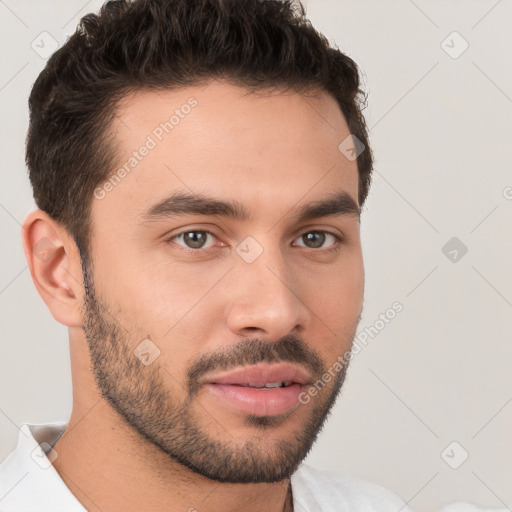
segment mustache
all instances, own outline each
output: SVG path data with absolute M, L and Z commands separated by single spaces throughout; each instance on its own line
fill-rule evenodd
M 308 347 L 302 339 L 293 335 L 288 335 L 274 342 L 270 342 L 255 338 L 245 338 L 235 345 L 223 349 L 214 353 L 200 355 L 190 367 L 187 372 L 188 389 L 191 397 L 197 393 L 200 387 L 199 380 L 203 375 L 215 370 L 221 371 L 248 365 L 253 365 L 263 362 L 270 363 L 285 362 L 298 363 L 304 366 L 314 375 L 324 374 L 324 366 L 320 357 L 317 352 Z

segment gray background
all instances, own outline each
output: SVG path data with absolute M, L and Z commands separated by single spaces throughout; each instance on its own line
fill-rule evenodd
M 510 170 L 512 91 L 511 0 L 467 1 L 350 1 L 309 0 L 305 3 L 311 23 L 357 61 L 363 70 L 370 103 L 365 113 L 376 158 L 374 182 L 361 220 L 366 273 L 365 304 L 359 332 L 371 327 L 398 300 L 404 308 L 355 356 L 341 398 L 306 463 L 363 478 L 388 487 L 404 498 L 418 512 L 436 510 L 453 501 L 465 501 L 489 507 L 512 507 L 512 382 L 510 375 L 512 348 L 512 291 L 511 248 L 512 176 Z M 0 265 L 0 461 L 16 447 L 19 424 L 68 420 L 72 401 L 67 328 L 55 322 L 32 283 L 21 245 L 21 221 L 35 206 L 24 163 L 24 142 L 28 119 L 27 99 L 32 83 L 45 64 L 45 52 L 64 42 L 82 15 L 99 8 L 102 1 L 55 1 L 0 0 L 0 106 L 1 110 Z

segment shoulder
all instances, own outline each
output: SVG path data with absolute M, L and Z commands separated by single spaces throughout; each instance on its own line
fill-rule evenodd
M 402 499 L 391 491 L 377 484 L 357 478 L 340 474 L 336 472 L 317 469 L 302 463 L 292 477 L 292 490 L 295 489 L 298 503 L 303 495 L 306 501 L 313 499 L 318 505 L 318 510 L 324 512 L 336 511 L 365 512 L 412 512 Z

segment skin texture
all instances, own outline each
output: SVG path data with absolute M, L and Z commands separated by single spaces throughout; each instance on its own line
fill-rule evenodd
M 24 249 L 34 283 L 55 319 L 69 328 L 73 386 L 73 408 L 68 427 L 53 449 L 59 454 L 53 465 L 70 489 L 89 511 L 275 511 L 283 511 L 290 476 L 309 451 L 341 388 L 347 367 L 340 371 L 306 404 L 298 403 L 283 414 L 270 416 L 244 414 L 199 384 L 206 375 L 247 364 L 289 361 L 305 370 L 313 383 L 350 349 L 362 311 L 364 276 L 358 216 L 351 214 L 295 222 L 293 213 L 303 204 L 327 198 L 332 192 L 345 191 L 357 204 L 358 188 L 357 164 L 337 149 L 350 132 L 335 100 L 325 92 L 307 96 L 293 92 L 258 94 L 215 80 L 208 85 L 183 88 L 175 91 L 136 91 L 123 100 L 111 129 L 120 143 L 119 166 L 123 165 L 171 113 L 193 97 L 198 102 L 127 175 L 101 198 L 93 198 L 91 264 L 83 269 L 75 242 L 63 228 L 39 209 L 28 215 L 23 224 Z M 154 204 L 175 192 L 207 194 L 218 199 L 239 201 L 253 217 L 244 221 L 213 215 L 180 215 L 142 224 L 142 214 Z M 263 251 L 249 264 L 235 248 L 250 235 Z M 135 354 L 142 341 L 149 339 L 159 355 L 147 366 Z M 44 237 L 52 242 L 46 258 L 39 258 L 35 249 Z M 331 234 L 309 241 L 303 234 L 328 231 L 344 238 L 339 245 Z M 182 233 L 196 232 L 195 242 Z

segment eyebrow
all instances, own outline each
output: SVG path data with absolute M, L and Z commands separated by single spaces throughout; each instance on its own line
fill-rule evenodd
M 251 214 L 237 200 L 221 200 L 202 194 L 182 193 L 178 192 L 156 203 L 141 215 L 142 219 L 141 224 L 145 224 L 176 216 L 187 215 L 221 216 L 239 221 L 251 221 Z M 298 222 L 309 220 L 321 217 L 349 215 L 360 217 L 360 208 L 351 196 L 343 190 L 329 195 L 327 198 L 308 203 L 298 208 L 294 218 Z

